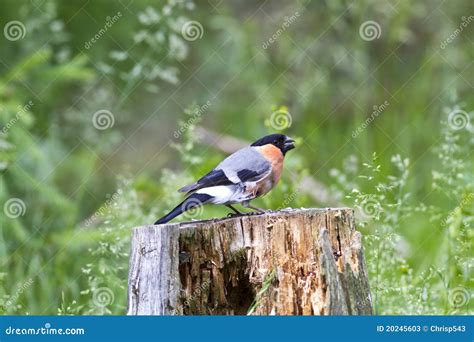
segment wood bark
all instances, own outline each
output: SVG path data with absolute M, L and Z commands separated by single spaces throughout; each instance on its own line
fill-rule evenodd
M 355 230 L 353 209 L 342 208 L 338 209 L 289 209 L 257 215 L 212 220 L 137 227 L 133 232 L 129 275 L 128 314 L 133 315 L 243 315 L 247 314 L 272 315 L 367 315 L 372 313 L 372 306 L 360 232 Z

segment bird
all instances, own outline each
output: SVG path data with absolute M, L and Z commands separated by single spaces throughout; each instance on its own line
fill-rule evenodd
M 239 150 L 230 155 L 221 162 L 212 170 L 192 184 L 183 187 L 177 191 L 185 193 L 187 197 L 170 212 L 155 222 L 155 225 L 164 224 L 185 212 L 205 204 L 218 204 L 225 205 L 234 212 L 230 216 L 244 215 L 265 212 L 265 210 L 251 205 L 250 201 L 266 194 L 274 188 L 280 180 L 285 156 L 287 152 L 295 148 L 295 140 L 283 134 L 270 134 L 259 139 L 250 145 Z M 257 212 L 244 213 L 236 209 L 233 204 L 240 203 L 243 207 L 250 208 Z

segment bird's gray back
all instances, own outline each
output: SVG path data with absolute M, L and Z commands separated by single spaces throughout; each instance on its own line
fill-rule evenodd
M 218 170 L 223 170 L 227 177 L 228 178 L 235 183 L 239 182 L 238 173 L 246 170 L 255 174 L 256 180 L 265 175 L 271 170 L 271 163 L 252 147 L 246 147 L 232 154 L 222 161 L 216 168 Z

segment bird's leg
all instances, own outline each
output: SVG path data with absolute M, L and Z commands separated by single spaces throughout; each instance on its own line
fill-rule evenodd
M 232 217 L 242 215 L 243 215 L 245 214 L 241 212 L 233 207 L 232 205 L 228 204 L 225 206 L 227 207 L 234 211 L 234 213 L 230 213 L 229 212 L 228 217 Z
M 248 207 L 254 210 L 255 210 L 260 213 L 265 213 L 267 210 L 260 208 L 254 206 L 250 204 L 248 204 Z
M 236 209 L 236 208 L 229 204 L 225 205 L 232 210 L 237 214 L 243 214 L 243 213 Z
M 267 212 L 266 210 L 256 207 L 250 204 L 250 202 L 242 202 L 242 206 L 247 207 L 245 208 L 250 208 L 256 211 L 257 212 L 248 213 L 248 215 L 256 214 L 257 213 L 261 214 Z

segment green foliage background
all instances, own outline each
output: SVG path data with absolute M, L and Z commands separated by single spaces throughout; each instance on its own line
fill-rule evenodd
M 275 130 L 269 118 L 277 108 L 290 111 L 293 124 L 284 132 L 298 139 L 298 148 L 288 154 L 284 176 L 277 189 L 256 204 L 269 208 L 329 205 L 298 189 L 299 181 L 308 175 L 323 183 L 337 203 L 357 208 L 358 227 L 362 231 L 375 310 L 380 314 L 472 314 L 474 185 L 473 180 L 473 105 L 474 11 L 471 1 L 332 1 L 126 1 L 5 0 L 1 4 L 0 23 L 2 27 L 17 19 L 26 29 L 24 37 L 13 41 L 0 37 L 0 206 L 17 197 L 26 205 L 19 218 L 0 212 L 0 312 L 7 314 L 125 314 L 130 228 L 152 222 L 181 200 L 175 190 L 208 171 L 226 155 L 196 140 L 196 124 L 249 142 Z M 381 27 L 380 38 L 369 41 L 362 39 L 358 28 L 369 19 L 377 22 Z M 104 109 L 113 113 L 114 126 L 100 131 L 93 126 L 93 114 Z M 181 29 L 191 19 L 203 25 L 202 37 L 192 41 L 184 39 Z M 454 130 L 449 114 L 462 109 L 471 123 Z M 224 216 L 228 211 L 219 207 L 206 207 L 202 218 Z M 374 117 L 374 107 L 386 103 L 386 108 Z M 209 101 L 209 109 L 197 110 Z

